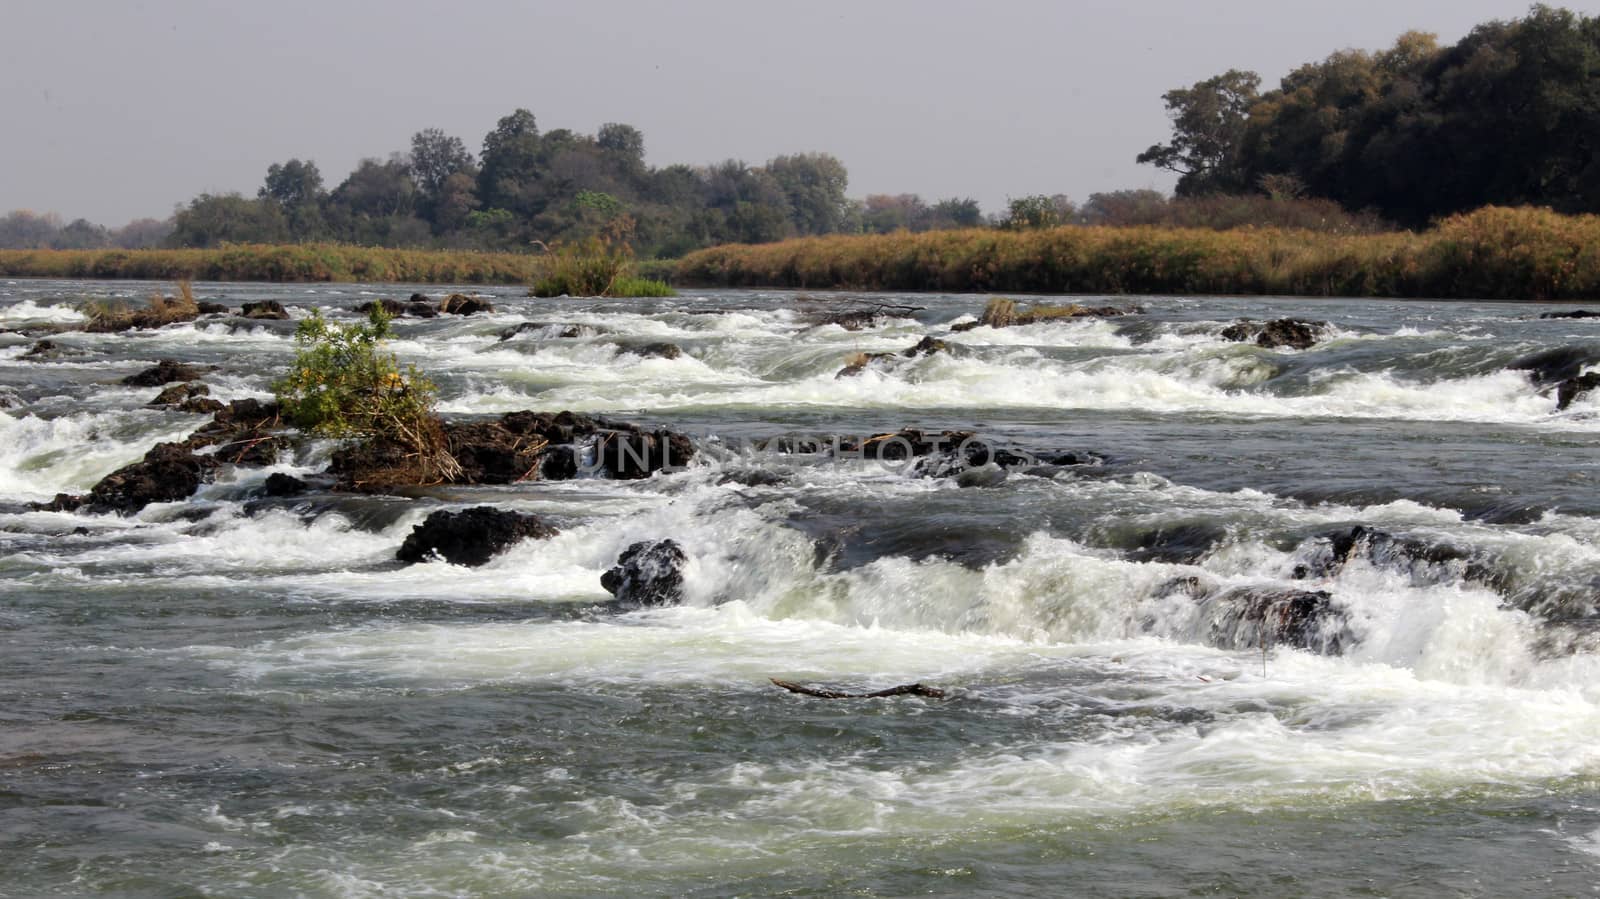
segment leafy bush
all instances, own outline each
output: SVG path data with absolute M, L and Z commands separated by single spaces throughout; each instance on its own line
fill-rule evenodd
M 317 312 L 300 322 L 296 332 L 297 352 L 290 374 L 273 385 L 286 417 L 301 429 L 322 436 L 394 443 L 403 449 L 410 463 L 420 470 L 419 483 L 430 483 L 450 478 L 458 468 L 448 449 L 443 427 L 434 412 L 436 389 L 431 382 L 412 367 L 402 372 L 394 355 L 381 351 L 381 343 L 392 334 L 389 315 L 376 303 L 365 323 L 338 324 L 327 321 Z

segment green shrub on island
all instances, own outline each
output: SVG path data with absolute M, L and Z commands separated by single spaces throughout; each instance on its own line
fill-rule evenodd
M 564 296 L 577 297 L 639 298 L 676 296 L 676 292 L 663 281 L 637 277 L 633 255 L 626 245 L 597 238 L 592 238 L 577 243 L 555 248 L 543 258 L 546 273 L 535 282 L 529 292 L 530 296 L 548 298 Z
M 366 322 L 345 324 L 330 322 L 315 311 L 300 323 L 296 332 L 297 352 L 289 374 L 272 385 L 287 419 L 309 433 L 332 438 L 353 438 L 399 446 L 405 457 L 403 464 L 419 472 L 418 483 L 434 483 L 448 478 L 458 466 L 448 450 L 445 434 L 435 410 L 436 386 L 412 366 L 402 371 L 394 354 L 382 351 L 382 342 L 393 335 L 389 316 L 379 304 L 374 305 Z

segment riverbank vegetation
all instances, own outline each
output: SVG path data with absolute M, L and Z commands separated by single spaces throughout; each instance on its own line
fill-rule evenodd
M 1069 226 L 1015 231 L 980 229 L 896 235 L 810 238 L 770 244 L 718 247 L 691 254 L 679 264 L 678 281 L 699 286 L 819 288 L 920 291 L 1127 294 L 1234 294 L 1554 300 L 1587 299 L 1600 295 L 1600 215 L 1565 216 L 1548 210 L 1490 208 L 1449 218 L 1423 233 L 1333 234 L 1274 228 L 1230 230 Z
M 328 244 L 269 245 L 243 244 L 204 249 L 85 250 L 0 250 L 0 277 L 231 281 L 310 282 L 314 281 L 473 284 L 528 284 L 541 276 L 540 255 L 462 251 L 429 251 Z

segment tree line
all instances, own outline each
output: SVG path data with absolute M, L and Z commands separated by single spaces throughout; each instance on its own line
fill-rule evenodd
M 1422 227 L 1441 217 L 1490 205 L 1549 207 L 1567 213 L 1600 211 L 1600 18 L 1538 4 L 1522 19 L 1483 23 L 1453 45 L 1441 45 L 1433 34 L 1409 32 L 1382 51 L 1343 50 L 1294 70 L 1276 88 L 1263 92 L 1258 74 L 1235 69 L 1163 95 L 1173 126 L 1171 141 L 1147 149 L 1137 160 L 1179 173 L 1179 197 L 1250 194 L 1325 198 L 1353 210 L 1367 210 L 1408 227 Z

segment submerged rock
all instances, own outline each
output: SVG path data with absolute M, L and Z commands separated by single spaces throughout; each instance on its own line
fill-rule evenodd
M 536 516 L 487 506 L 480 506 L 458 512 L 438 511 L 429 515 L 422 524 L 416 526 L 396 553 L 396 559 L 408 563 L 418 563 L 436 556 L 452 564 L 474 567 L 485 564 L 494 556 L 525 539 L 546 539 L 559 533 Z
M 1243 319 L 1223 329 L 1221 336 L 1226 340 L 1234 342 L 1252 342 L 1263 348 L 1289 348 L 1303 350 L 1313 346 L 1327 326 L 1326 322 L 1284 318 L 1261 323 Z
M 36 341 L 20 358 L 31 361 L 42 361 L 53 360 L 71 356 L 83 355 L 84 351 L 76 348 L 64 346 L 47 339 Z
M 256 320 L 288 320 L 290 316 L 282 304 L 274 300 L 267 300 L 258 302 L 244 303 L 241 308 L 241 316 L 247 319 Z
M 1545 313 L 1538 317 L 1543 320 L 1560 319 L 1600 319 L 1600 311 L 1584 310 L 1574 310 Z
M 480 313 L 492 313 L 494 309 L 493 305 L 486 299 L 457 293 L 449 295 L 440 303 L 439 310 L 442 314 L 471 315 Z
M 207 301 L 201 301 L 197 303 L 197 311 L 202 315 L 223 314 L 221 315 L 230 314 L 232 310 L 227 305 L 219 303 Z
M 642 345 L 624 345 L 619 348 L 619 353 L 634 355 L 646 358 L 679 359 L 683 354 L 683 350 L 676 344 L 668 342 L 656 342 Z
M 1333 577 L 1354 560 L 1363 560 L 1375 566 L 1408 571 L 1415 577 L 1433 581 L 1443 577 L 1466 579 L 1496 588 L 1502 585 L 1504 578 L 1483 559 L 1467 549 L 1408 536 L 1394 534 L 1363 525 L 1330 532 L 1313 539 L 1308 559 L 1294 568 L 1293 576 L 1298 579 Z
M 1584 346 L 1568 346 L 1554 348 L 1533 353 L 1520 357 L 1507 365 L 1507 369 L 1528 372 L 1536 386 L 1545 386 L 1577 378 L 1585 368 L 1600 362 L 1600 349 Z
M 1242 587 L 1207 595 L 1199 601 L 1204 638 L 1212 645 L 1227 650 L 1268 649 L 1283 645 L 1327 655 L 1340 655 L 1351 638 L 1345 613 L 1333 605 L 1331 595 L 1323 591 L 1302 591 L 1263 587 Z
M 439 315 L 438 310 L 430 303 L 425 301 L 423 302 L 410 302 L 405 307 L 405 313 L 410 316 L 416 318 L 435 318 Z
M 813 327 L 834 325 L 852 332 L 873 328 L 886 318 L 885 314 L 877 310 L 863 310 L 855 309 L 818 313 L 808 316 L 807 321 Z
M 601 584 L 618 602 L 635 606 L 658 606 L 680 603 L 683 598 L 683 568 L 687 562 L 687 555 L 677 541 L 666 539 L 657 541 L 643 541 L 632 544 L 621 553 L 615 566 L 602 575 Z
M 853 377 L 857 376 L 875 364 L 883 364 L 898 358 L 894 353 L 857 353 L 847 358 L 845 366 L 836 373 L 835 378 Z
M 1600 373 L 1591 372 L 1562 382 L 1557 389 L 1557 406 L 1558 410 L 1564 411 L 1576 400 L 1600 386 Z
M 175 382 L 188 382 L 200 379 L 208 369 L 168 359 L 160 359 L 156 365 L 135 374 L 124 377 L 121 381 L 122 385 L 138 387 L 149 387 L 160 386 Z
M 389 317 L 400 317 L 406 314 L 408 305 L 397 300 L 386 298 L 381 298 L 376 300 L 365 302 L 355 307 L 355 312 L 364 315 L 371 315 L 374 309 L 381 308 Z

